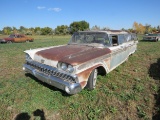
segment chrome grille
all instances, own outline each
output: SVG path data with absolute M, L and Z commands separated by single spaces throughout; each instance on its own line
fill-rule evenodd
M 45 65 L 34 61 L 27 61 L 27 63 L 26 64 L 41 72 L 43 72 L 45 74 L 60 78 L 65 81 L 72 83 L 76 83 L 75 78 L 74 77 L 70 75 L 57 70 L 57 69 L 50 66 Z

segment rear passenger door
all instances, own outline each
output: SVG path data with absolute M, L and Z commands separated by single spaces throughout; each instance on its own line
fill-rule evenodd
M 112 41 L 112 47 L 110 47 L 111 51 L 112 51 L 111 56 L 110 70 L 114 69 L 115 68 L 122 63 L 127 59 L 128 55 L 126 51 L 126 47 L 125 42 L 126 41 L 124 35 L 122 34 L 118 35 L 114 35 L 110 36 L 110 40 Z

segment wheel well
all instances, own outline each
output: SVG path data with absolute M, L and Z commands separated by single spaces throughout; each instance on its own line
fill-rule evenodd
M 98 72 L 98 75 L 102 75 L 102 76 L 106 75 L 106 71 L 104 67 L 101 66 L 97 68 Z

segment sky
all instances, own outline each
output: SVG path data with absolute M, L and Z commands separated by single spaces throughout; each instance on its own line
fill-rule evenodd
M 144 25 L 147 24 L 151 25 L 153 27 L 157 27 L 160 23 L 160 0 L 0 0 L 0 30 L 7 26 L 11 27 L 15 27 L 18 29 L 21 25 L 27 28 L 34 27 L 49 27 L 53 29 L 61 25 L 65 25 L 69 26 L 72 22 L 81 21 L 83 20 L 89 23 L 91 29 L 95 24 L 101 28 L 107 27 L 111 29 L 120 29 L 124 28 L 127 29 L 132 28 L 133 24 L 135 21 Z

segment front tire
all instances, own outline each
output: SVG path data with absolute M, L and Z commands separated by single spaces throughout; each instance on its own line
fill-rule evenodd
M 94 69 L 91 73 L 88 80 L 86 87 L 87 89 L 91 90 L 95 89 L 97 79 L 98 71 L 97 69 Z
M 11 44 L 13 42 L 11 41 L 7 41 L 8 44 Z

